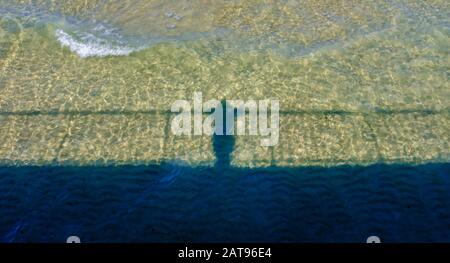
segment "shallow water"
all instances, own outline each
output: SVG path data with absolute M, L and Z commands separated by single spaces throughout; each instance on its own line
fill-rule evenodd
M 448 86 L 449 51 L 449 7 L 447 1 L 387 1 L 372 3 L 357 1 L 219 1 L 206 5 L 201 1 L 58 1 L 2 1 L 0 6 L 2 41 L 0 72 L 0 109 L 5 127 L 2 134 L 4 138 L 0 158 L 6 164 L 76 164 L 109 163 L 144 164 L 181 159 L 193 164 L 202 164 L 214 161 L 210 138 L 174 139 L 164 133 L 162 126 L 167 125 L 166 114 L 175 100 L 190 99 L 195 91 L 202 91 L 204 99 L 279 99 L 283 115 L 281 129 L 282 143 L 274 150 L 254 149 L 249 151 L 262 154 L 253 156 L 239 150 L 253 145 L 250 138 L 239 139 L 234 164 L 245 166 L 269 162 L 292 166 L 316 164 L 325 165 L 406 162 L 410 163 L 445 162 L 449 160 L 449 121 L 450 90 Z M 101 148 L 108 143 L 109 132 L 119 137 L 130 152 L 125 157 L 118 147 Z M 317 139 L 331 137 L 320 147 L 313 146 L 316 157 L 309 161 L 301 156 L 309 154 L 303 141 L 320 144 Z M 51 139 L 45 134 L 24 135 L 24 128 L 44 131 L 61 122 Z M 147 143 L 150 153 L 134 145 L 133 139 L 143 136 L 159 137 Z M 310 137 L 300 139 L 293 150 L 289 141 L 303 135 Z M 92 125 L 88 123 L 104 123 L 116 119 L 119 125 Z M 328 151 L 320 151 L 327 148 L 339 148 L 337 156 Z M 320 125 L 324 117 L 329 116 L 334 121 Z M 174 28 L 164 26 L 169 22 L 178 25 Z M 28 145 L 28 154 L 23 156 L 24 146 Z M 78 147 L 83 140 L 87 149 Z M 146 132 L 146 125 L 156 121 Z M 51 151 L 39 151 L 45 147 Z M 183 152 L 191 152 L 187 158 Z
M 362 241 L 369 235 L 378 233 L 388 241 L 449 241 L 450 226 L 448 195 L 450 148 L 450 95 L 449 80 L 450 58 L 450 3 L 444 0 L 327 1 L 279 0 L 257 1 L 165 1 L 158 0 L 90 1 L 0 0 L 0 164 L 1 210 L 0 237 L 6 242 L 63 240 L 65 235 L 78 233 L 88 241 Z M 202 91 L 204 99 L 279 99 L 281 108 L 280 141 L 276 147 L 259 147 L 259 137 L 212 138 L 208 136 L 177 137 L 170 134 L 170 106 L 177 99 L 191 100 L 194 91 Z

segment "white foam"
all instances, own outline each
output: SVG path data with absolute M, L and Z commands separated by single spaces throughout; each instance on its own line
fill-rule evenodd
M 73 52 L 74 52 L 83 58 L 90 57 L 120 56 L 124 56 L 128 55 L 133 52 L 139 49 L 125 46 L 116 46 L 109 44 L 105 41 L 92 36 L 92 35 L 88 38 L 84 38 L 83 40 L 79 40 L 75 38 L 61 29 L 57 29 L 55 33 L 57 39 L 62 45 L 67 47 Z

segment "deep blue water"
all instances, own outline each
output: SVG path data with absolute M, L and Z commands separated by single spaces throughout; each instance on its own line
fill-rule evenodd
M 380 236 L 384 242 L 450 242 L 450 164 L 433 164 L 418 166 L 392 165 L 376 165 L 368 167 L 304 168 L 287 169 L 277 168 L 256 169 L 214 168 L 195 168 L 164 164 L 152 166 L 108 167 L 0 167 L 0 237 L 2 242 L 64 242 L 67 236 L 74 235 L 80 236 L 83 242 L 96 242 L 239 241 L 362 242 L 370 235 Z

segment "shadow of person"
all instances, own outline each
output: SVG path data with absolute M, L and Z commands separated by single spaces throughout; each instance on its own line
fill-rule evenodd
M 235 144 L 235 137 L 232 135 L 226 135 L 226 122 L 227 124 L 226 116 L 227 118 L 226 109 L 226 102 L 222 101 L 223 117 L 223 125 L 222 129 L 223 131 L 223 135 L 218 135 L 214 134 L 212 139 L 213 141 L 213 148 L 216 158 L 215 169 L 229 169 L 231 162 L 231 155 L 233 151 Z

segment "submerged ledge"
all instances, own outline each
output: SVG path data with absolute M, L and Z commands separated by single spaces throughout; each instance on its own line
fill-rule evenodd
M 312 112 L 302 112 L 298 114 L 280 114 L 280 141 L 275 147 L 263 147 L 258 143 L 261 138 L 257 136 L 238 136 L 225 138 L 206 136 L 174 136 L 170 131 L 171 120 L 175 115 L 155 112 L 126 114 L 12 114 L 0 115 L 0 165 L 7 166 L 65 166 L 70 165 L 77 166 L 140 165 L 157 164 L 168 162 L 190 166 L 213 166 L 220 158 L 220 152 L 224 150 L 229 165 L 236 167 L 284 167 L 358 165 L 368 165 L 378 163 L 397 163 L 418 164 L 450 161 L 450 112 L 417 112 L 368 113 Z

